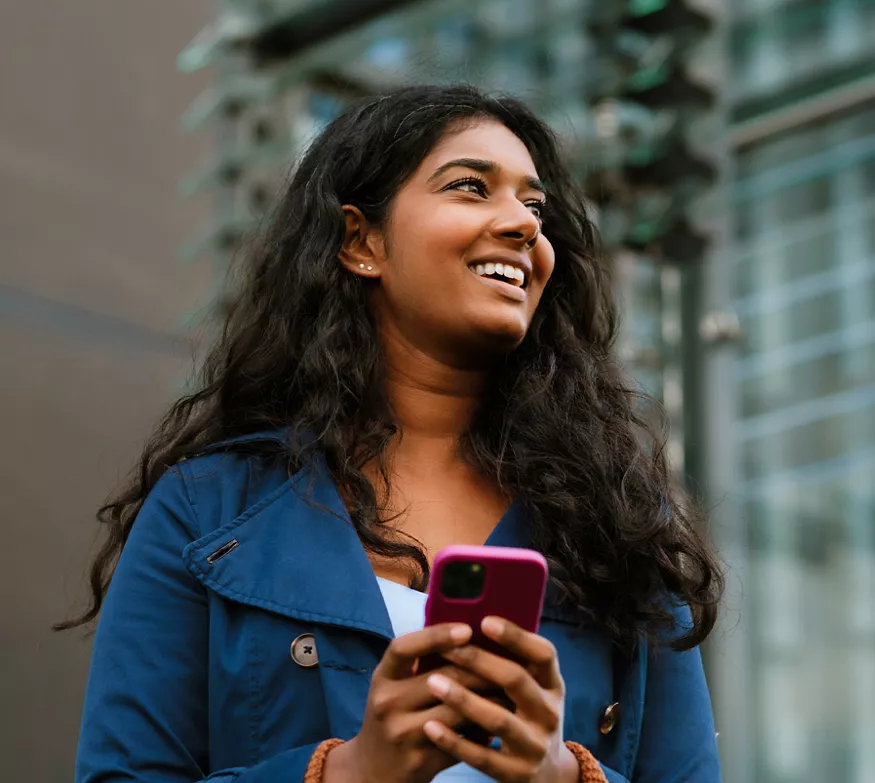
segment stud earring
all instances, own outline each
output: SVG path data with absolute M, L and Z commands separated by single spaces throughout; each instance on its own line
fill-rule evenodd
M 371 265 L 367 266 L 367 271 L 371 271 L 373 270 L 373 266 L 369 266 Z
M 363 264 L 361 264 L 359 265 L 360 269 L 365 269 L 365 265 Z

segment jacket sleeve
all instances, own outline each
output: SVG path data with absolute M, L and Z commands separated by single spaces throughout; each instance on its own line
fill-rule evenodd
M 642 721 L 637 753 L 631 779 L 632 783 L 720 783 L 721 776 L 710 697 L 705 678 L 699 648 L 678 653 L 669 646 L 671 639 L 666 639 L 658 651 L 651 653 L 647 665 Z M 692 624 L 689 607 L 675 607 L 679 632 L 685 632 Z M 601 764 L 608 783 L 630 783 L 624 775 Z
M 234 768 L 210 773 L 208 737 L 208 605 L 203 586 L 188 573 L 181 558 L 184 547 L 198 536 L 198 527 L 181 474 L 173 468 L 164 475 L 143 504 L 120 559 L 103 606 L 95 640 L 81 726 L 75 774 L 76 783 L 189 783 L 206 780 L 217 783 L 266 783 L 302 781 L 315 745 L 291 749 L 249 768 Z
M 637 783 L 719 783 L 721 776 L 711 702 L 699 648 L 681 652 L 672 651 L 667 640 L 648 660 L 644 707 L 640 740 L 633 779 Z M 684 632 L 693 625 L 689 608 L 684 605 L 675 609 L 680 631 Z

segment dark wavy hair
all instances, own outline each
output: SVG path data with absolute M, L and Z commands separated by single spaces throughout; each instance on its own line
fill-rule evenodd
M 488 118 L 502 123 L 524 142 L 549 195 L 544 230 L 555 250 L 556 265 L 524 342 L 488 372 L 488 404 L 479 409 L 462 439 L 460 452 L 473 467 L 522 501 L 532 520 L 533 545 L 547 557 L 561 600 L 604 628 L 617 644 L 627 649 L 642 637 L 656 640 L 675 625 L 671 604 L 689 604 L 694 623 L 675 634 L 674 648 L 687 649 L 701 642 L 713 628 L 724 583 L 720 567 L 701 534 L 703 512 L 672 483 L 664 452 L 664 417 L 657 403 L 649 401 L 659 415 L 655 426 L 640 408 L 645 399 L 625 377 L 610 353 L 618 322 L 609 276 L 599 257 L 596 233 L 551 132 L 523 103 L 506 96 L 488 96 L 469 86 L 418 86 L 359 102 L 332 122 L 308 149 L 264 229 L 243 257 L 242 278 L 231 298 L 221 334 L 202 366 L 198 389 L 174 403 L 149 441 L 131 478 L 97 514 L 109 534 L 90 570 L 91 604 L 81 616 L 55 626 L 62 630 L 96 619 L 115 567 L 144 499 L 170 465 L 224 439 L 267 429 L 288 428 L 285 457 L 294 468 L 310 463 L 321 452 L 350 508 L 351 520 L 365 548 L 375 554 L 409 559 L 419 573 L 413 586 L 422 589 L 428 581 L 429 565 L 418 541 L 389 533 L 383 502 L 385 487 L 375 487 L 361 469 L 370 462 L 380 465 L 383 485 L 389 480 L 385 448 L 398 435 L 384 391 L 381 349 L 364 280 L 347 272 L 338 260 L 345 226 L 341 205 L 355 204 L 373 224 L 385 224 L 395 194 L 444 134 Z

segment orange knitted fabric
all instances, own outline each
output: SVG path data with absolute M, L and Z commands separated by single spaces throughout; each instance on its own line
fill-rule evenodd
M 336 747 L 343 744 L 343 740 L 335 738 L 326 740 L 319 744 L 311 757 L 306 770 L 303 783 L 321 783 L 326 758 L 329 752 Z
M 608 783 L 603 771 L 599 763 L 587 749 L 578 743 L 567 741 L 566 745 L 576 758 L 580 767 L 580 774 L 579 783 Z
M 588 750 L 580 744 L 568 741 L 566 745 L 576 758 L 580 767 L 579 783 L 608 783 L 600 765 Z M 326 757 L 331 750 L 344 742 L 337 738 L 324 741 L 318 745 L 311 758 L 305 773 L 303 783 L 321 783 Z

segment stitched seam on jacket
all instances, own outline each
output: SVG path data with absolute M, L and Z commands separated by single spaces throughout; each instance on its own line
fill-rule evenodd
M 262 717 L 260 709 L 259 696 L 260 692 L 258 676 L 260 669 L 260 662 L 258 652 L 258 635 L 252 630 L 251 625 L 247 628 L 250 635 L 248 654 L 248 661 L 250 670 L 249 677 L 249 697 L 250 701 L 249 720 L 249 729 L 251 745 L 250 750 L 250 766 L 255 766 L 261 757 L 262 747 L 261 743 L 260 728 L 262 724 Z
M 328 662 L 320 662 L 320 667 L 322 668 L 354 673 L 361 674 L 367 674 L 374 671 L 374 667 L 354 667 L 340 663 Z
M 194 499 L 194 488 L 189 486 L 189 479 L 185 476 L 186 467 L 185 462 L 180 462 L 175 466 L 178 470 L 186 496 L 194 518 L 198 534 L 202 533 L 203 529 L 201 525 L 196 503 Z
M 644 702 L 646 698 L 647 683 L 649 670 L 648 661 L 649 646 L 643 638 L 639 643 L 641 646 L 636 652 L 644 669 L 643 681 L 641 685 L 641 700 L 633 702 L 629 699 L 630 716 L 631 720 L 626 722 L 625 743 L 625 756 L 627 761 L 626 776 L 630 780 L 637 762 L 638 740 L 642 726 Z M 630 673 L 637 669 L 634 659 L 630 663 Z M 630 682 L 626 681 L 626 689 L 630 688 Z

